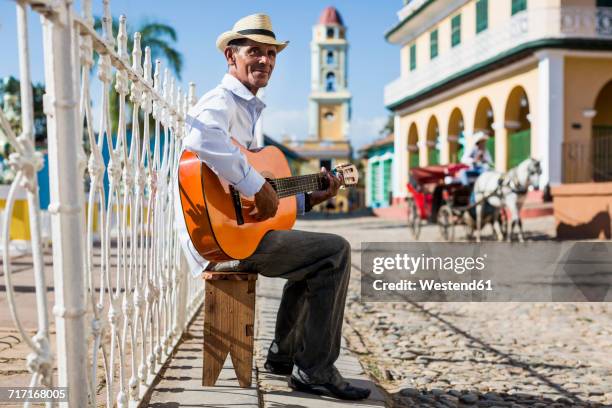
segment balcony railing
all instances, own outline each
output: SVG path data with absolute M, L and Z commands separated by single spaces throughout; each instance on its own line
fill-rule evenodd
M 388 84 L 385 88 L 384 95 L 385 105 L 391 105 L 432 86 L 441 81 L 526 43 L 546 39 L 580 38 L 591 39 L 599 38 L 612 40 L 612 8 L 578 7 L 552 7 L 528 9 L 509 18 L 506 23 L 492 27 L 455 47 L 445 51 L 432 61 L 418 61 L 418 68 Z
M 594 127 L 592 139 L 581 141 L 564 142 L 563 147 L 563 183 L 597 182 L 612 181 L 612 128 L 608 127 Z
M 400 21 L 404 19 L 412 14 L 426 3 L 429 0 L 407 0 L 402 8 L 397 12 L 398 18 Z

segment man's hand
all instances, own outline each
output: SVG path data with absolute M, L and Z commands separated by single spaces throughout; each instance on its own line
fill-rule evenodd
M 312 207 L 314 206 L 335 196 L 336 196 L 339 189 L 343 182 L 340 177 L 335 176 L 324 167 L 322 167 L 321 172 L 326 175 L 329 185 L 327 189 L 322 191 L 313 191 L 310 197 Z
M 254 216 L 256 220 L 261 221 L 272 217 L 276 214 L 279 204 L 279 200 L 276 192 L 272 186 L 266 181 L 262 186 L 262 188 L 255 195 L 255 207 L 257 211 Z

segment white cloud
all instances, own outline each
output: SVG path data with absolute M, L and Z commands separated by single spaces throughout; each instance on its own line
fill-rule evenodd
M 264 133 L 279 141 L 282 141 L 284 135 L 288 135 L 297 140 L 307 138 L 308 126 L 308 114 L 307 109 L 301 110 L 276 110 L 268 108 L 263 113 L 263 125 Z

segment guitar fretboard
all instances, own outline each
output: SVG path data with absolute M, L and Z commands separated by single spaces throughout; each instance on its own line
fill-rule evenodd
M 329 182 L 325 175 L 318 173 L 320 174 L 314 174 L 288 177 L 272 179 L 268 179 L 268 181 L 276 191 L 279 198 L 291 196 L 295 194 L 327 189 Z

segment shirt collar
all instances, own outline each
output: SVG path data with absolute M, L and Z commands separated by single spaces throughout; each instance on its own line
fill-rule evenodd
M 255 102 L 262 110 L 265 106 L 265 104 L 247 88 L 236 78 L 232 75 L 228 74 L 225 74 L 221 82 L 222 87 L 228 90 L 237 96 L 249 102 L 255 99 Z

